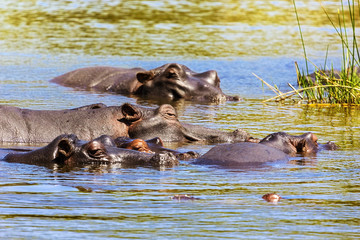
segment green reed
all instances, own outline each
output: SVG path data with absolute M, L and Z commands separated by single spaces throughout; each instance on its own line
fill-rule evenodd
M 295 0 L 293 0 L 294 8 L 296 15 L 298 25 L 306 63 L 306 72 L 300 70 L 296 63 L 296 67 L 299 89 L 296 91 L 302 93 L 302 98 L 309 103 L 353 104 L 360 104 L 360 65 L 359 63 L 360 55 L 355 31 L 356 27 L 356 19 L 360 19 L 360 0 L 357 0 L 357 10 L 355 6 L 355 0 L 347 0 L 348 10 L 349 17 L 345 12 L 343 0 L 341 0 L 341 9 L 338 10 L 337 23 L 334 22 L 324 7 L 322 7 L 324 12 L 340 39 L 342 51 L 342 63 L 341 70 L 336 70 L 332 67 L 328 70 L 315 66 L 316 71 L 310 75 L 308 71 L 308 63 L 310 62 L 306 55 L 305 43 L 302 35 L 301 26 L 296 7 Z M 326 67 L 327 55 L 328 51 L 326 52 L 325 65 Z M 345 19 L 350 19 L 349 23 Z M 349 29 L 347 25 L 348 23 L 350 27 Z M 351 34 L 347 31 L 348 28 Z M 288 92 L 293 93 L 294 91 Z

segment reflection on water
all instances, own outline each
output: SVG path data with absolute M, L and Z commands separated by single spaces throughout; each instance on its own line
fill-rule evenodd
M 240 95 L 246 100 L 215 105 L 206 105 L 181 102 L 172 103 L 178 110 L 180 121 L 228 131 L 243 128 L 259 139 L 272 132 L 281 131 L 296 134 L 312 131 L 318 136 L 320 144 L 330 140 L 341 146 L 338 151 L 323 151 L 310 158 L 295 157 L 288 163 L 277 163 L 254 169 L 226 169 L 193 165 L 189 162 L 182 162 L 180 166 L 160 171 L 152 168 L 123 169 L 116 166 L 88 167 L 72 170 L 13 163 L 0 162 L 0 239 L 74 239 L 129 238 L 144 239 L 224 239 L 267 239 L 271 238 L 314 239 L 359 238 L 360 185 L 359 174 L 360 107 L 329 107 L 269 104 L 265 106 L 261 101 L 274 95 L 251 74 L 256 74 L 285 92 L 288 82 L 296 84 L 294 61 L 301 63 L 302 53 L 291 0 L 269 1 L 196 1 L 120 1 L 74 0 L 66 1 L 0 0 L 0 103 L 35 109 L 62 109 L 100 102 L 110 105 L 117 105 L 129 102 L 153 107 L 159 103 L 111 94 L 79 91 L 49 83 L 49 79 L 80 67 L 97 65 L 154 68 L 168 62 L 179 62 L 198 72 L 216 69 L 221 79 L 221 87 L 227 95 Z M 310 56 L 322 57 L 329 43 L 333 49 L 330 53 L 335 64 L 339 64 L 335 35 L 317 1 L 303 0 L 297 3 Z M 190 144 L 180 146 L 175 144 L 168 147 L 204 153 L 214 145 Z M 284 198 L 276 205 L 265 202 L 260 196 L 275 191 Z M 200 198 L 194 201 L 175 201 L 170 198 L 177 194 L 188 194 Z M 339 1 L 324 2 L 332 17 L 336 17 Z M 315 58 L 315 64 L 323 64 L 323 59 Z M 0 159 L 6 153 L 0 151 Z
M 206 1 L 123 1 L 119 0 L 111 1 L 55 1 L 51 0 L 37 1 L 17 1 L 3 0 L 0 9 L 0 47 L 12 51 L 25 51 L 29 49 L 42 53 L 56 53 L 60 52 L 77 54 L 131 56 L 137 57 L 182 56 L 186 58 L 199 57 L 267 56 L 282 55 L 302 55 L 301 51 L 298 30 L 294 14 L 292 1 L 287 0 L 271 1 L 241 1 L 225 0 L 220 2 Z M 324 56 L 328 44 L 332 46 L 334 51 L 339 50 L 336 46 L 339 42 L 319 3 L 314 1 L 298 0 L 297 5 L 303 28 L 304 37 L 310 50 L 309 54 Z M 340 6 L 338 1 L 326 1 L 324 4 L 332 17 L 337 18 L 337 10 Z

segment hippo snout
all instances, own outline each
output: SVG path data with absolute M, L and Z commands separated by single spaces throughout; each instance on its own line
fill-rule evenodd
M 170 167 L 177 166 L 179 163 L 178 159 L 176 157 L 173 153 L 169 152 L 165 152 L 167 153 L 156 153 L 149 161 L 152 166 L 159 167 Z
M 209 98 L 207 99 L 209 102 L 216 103 L 222 103 L 226 102 L 227 98 L 228 97 L 223 94 L 219 93 L 219 94 L 210 95 L 206 98 Z
M 233 139 L 234 137 L 233 142 L 241 142 L 248 141 L 253 142 L 249 140 L 253 139 L 249 133 L 242 129 L 236 129 L 236 130 L 232 132 L 233 137 Z

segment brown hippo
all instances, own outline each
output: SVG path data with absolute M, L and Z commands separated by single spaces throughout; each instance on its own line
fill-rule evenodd
M 273 133 L 269 135 L 262 139 L 259 143 L 276 148 L 282 151 L 291 156 L 295 156 L 297 154 L 301 154 L 305 156 L 314 154 L 321 150 L 335 150 L 339 147 L 334 143 L 330 141 L 325 144 L 319 144 L 318 139 L 316 135 L 310 132 L 297 136 L 290 135 L 284 132 L 276 132 L 278 133 Z
M 319 149 L 319 146 L 317 142 L 317 138 L 314 134 L 309 132 L 299 136 L 293 136 L 283 132 L 279 132 L 268 135 L 258 143 L 245 142 L 239 143 L 217 145 L 199 158 L 194 161 L 195 164 L 199 164 L 218 165 L 228 167 L 260 165 L 269 162 L 280 160 L 288 160 L 288 156 L 294 156 L 297 154 L 307 155 L 316 153 Z M 333 143 L 330 142 L 323 146 L 324 149 L 336 149 Z
M 147 142 L 141 139 L 135 139 L 124 145 L 125 150 L 126 149 L 129 149 L 142 152 L 153 153 L 147 143 Z
M 35 150 L 21 153 L 17 152 L 10 153 L 4 157 L 4 161 L 11 162 L 23 163 L 41 165 L 50 165 L 55 163 L 57 164 L 71 166 L 79 166 L 91 164 L 97 165 L 104 164 L 121 164 L 122 167 L 137 166 L 171 167 L 177 165 L 178 161 L 172 153 L 146 153 L 117 147 L 111 137 L 105 135 L 88 142 L 79 140 L 76 135 L 70 134 L 64 134 L 57 137 L 46 146 Z
M 291 156 L 295 156 L 298 152 L 305 155 L 317 152 L 319 147 L 317 143 L 318 139 L 316 135 L 310 132 L 297 136 L 290 135 L 284 132 L 276 132 L 278 133 L 273 133 L 269 135 L 262 139 L 259 143 L 265 145 L 276 148 Z
M 239 142 L 241 143 L 225 144 L 221 144 L 216 146 L 212 148 L 198 159 L 195 159 L 194 164 L 209 165 L 216 165 L 226 167 L 244 167 L 260 165 L 265 163 L 274 161 L 279 160 L 288 160 L 288 155 L 278 149 L 261 144 L 257 143 L 247 142 Z
M 272 203 L 278 203 L 278 200 L 279 202 L 281 198 L 282 200 L 282 197 L 275 193 L 268 193 L 262 196 L 262 198 L 266 201 Z
M 328 70 L 318 70 L 308 75 L 310 81 L 311 80 L 314 84 L 315 82 L 317 83 L 326 84 L 328 79 L 341 79 L 343 75 L 348 74 L 350 77 L 351 72 L 351 68 L 349 68 L 348 70 L 347 68 L 347 73 L 344 72 L 336 69 Z M 354 67 L 353 72 L 354 75 L 360 76 L 360 68 L 356 67 Z
M 184 194 L 177 194 L 171 197 L 172 200 L 183 201 L 190 201 L 197 200 L 201 199 L 190 195 Z
M 37 110 L 23 109 L 11 106 L 0 105 L 0 142 L 23 142 L 21 143 L 49 142 L 61 134 L 75 134 L 81 139 L 86 140 L 90 140 L 102 135 L 108 135 L 114 139 L 123 136 L 134 138 L 148 139 L 159 137 L 164 141 L 174 142 L 195 141 L 222 142 L 233 142 L 246 141 L 251 139 L 250 135 L 246 132 L 242 130 L 236 130 L 233 132 L 225 132 L 194 125 L 179 123 L 175 109 L 170 105 L 164 104 L 157 108 L 146 108 L 126 103 L 120 106 L 110 106 L 108 107 L 103 104 L 95 104 L 73 109 L 61 110 Z
M 216 71 L 213 70 L 201 73 L 194 72 L 184 65 L 174 63 L 170 63 L 148 71 L 141 68 L 134 68 L 128 69 L 124 68 L 100 66 L 93 67 L 89 67 L 78 69 L 54 78 L 51 81 L 65 86 L 79 88 L 87 90 L 94 90 L 104 92 L 113 92 L 129 96 L 134 95 L 146 98 L 152 98 L 164 100 L 175 100 L 182 99 L 205 102 L 223 102 L 227 100 L 238 100 L 241 98 L 228 96 L 223 93 L 220 87 L 220 80 Z
M 126 137 L 119 137 L 114 140 L 115 144 L 120 148 L 124 148 L 143 152 L 156 153 L 161 153 L 170 152 L 174 154 L 179 160 L 188 160 L 197 158 L 200 155 L 197 153 L 192 151 L 186 152 L 180 152 L 172 149 L 166 148 L 164 146 L 162 140 L 158 137 L 152 139 L 146 140 L 145 141 L 141 139 L 133 139 Z

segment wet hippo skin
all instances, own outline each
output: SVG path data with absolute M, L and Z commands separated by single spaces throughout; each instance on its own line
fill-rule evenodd
M 194 161 L 195 164 L 208 165 L 217 165 L 226 167 L 239 166 L 258 165 L 269 162 L 280 160 L 287 160 L 289 156 L 282 151 L 278 149 L 261 144 L 257 143 L 245 142 L 240 143 L 226 144 L 221 144 L 216 146 L 211 149 L 206 153 L 199 158 Z
M 258 143 L 245 142 L 239 143 L 217 145 L 199 158 L 194 161 L 195 164 L 199 164 L 216 165 L 228 167 L 235 166 L 243 166 L 260 165 L 264 163 L 282 160 L 288 160 L 289 156 L 294 156 L 297 154 L 301 154 L 305 156 L 315 154 L 320 149 L 336 149 L 336 145 L 330 142 L 321 147 L 320 148 L 317 142 L 318 138 L 311 132 L 303 134 L 299 136 L 295 136 L 282 132 L 276 132 L 278 133 L 273 133 L 267 136 Z
M 112 67 L 100 66 L 81 68 L 64 74 L 53 79 L 51 81 L 64 86 L 73 87 L 88 90 L 94 90 L 104 92 L 112 92 L 122 94 L 129 96 L 134 95 L 146 98 L 158 99 L 171 101 L 181 99 L 205 102 L 223 102 L 227 100 L 239 100 L 239 97 L 233 97 L 225 95 L 220 88 L 220 80 L 216 71 L 212 70 L 206 72 L 198 73 L 193 71 L 184 65 L 175 63 L 170 63 L 148 71 L 141 68 L 131 68 L 131 69 Z
M 323 70 L 319 69 L 319 70 L 312 73 L 307 76 L 313 83 L 315 83 L 317 78 L 318 78 L 318 82 L 322 83 L 323 84 L 327 82 L 326 79 L 333 79 L 331 78 L 337 79 L 341 79 L 341 74 L 345 74 L 345 73 L 340 71 L 340 70 L 335 69 L 329 70 Z M 354 75 L 360 76 L 360 68 L 356 67 L 354 67 L 354 68 L 351 72 L 351 68 L 347 69 L 347 74 L 351 74 L 352 71 Z
M 319 147 L 318 142 L 317 144 L 318 139 L 316 135 L 310 132 L 297 136 L 291 135 L 284 132 L 279 132 L 270 134 L 260 141 L 259 143 L 265 145 L 276 148 L 291 156 L 293 156 L 298 153 L 305 154 L 309 154 L 316 153 Z
M 104 164 L 120 164 L 125 167 L 135 166 L 171 167 L 178 164 L 178 161 L 172 153 L 149 153 L 131 150 L 117 147 L 111 137 L 104 135 L 91 141 L 83 141 L 78 139 L 76 135 L 70 134 L 65 134 L 57 137 L 47 145 L 38 149 L 21 153 L 17 152 L 10 153 L 4 157 L 4 161 L 11 162 L 32 164 L 41 165 L 50 165 L 56 163 L 56 164 L 72 166 L 79 166 L 91 164 L 95 165 Z
M 162 140 L 158 137 L 152 139 L 146 140 L 145 141 L 141 139 L 133 139 L 126 137 L 119 137 L 114 140 L 115 144 L 120 148 L 124 148 L 129 149 L 145 152 L 156 153 L 164 153 L 168 152 L 172 153 L 180 160 L 187 160 L 194 159 L 200 156 L 199 155 L 199 154 L 193 151 L 184 152 L 180 152 L 172 149 L 166 148 L 165 148 Z
M 25 143 L 50 142 L 56 137 L 62 134 L 75 134 L 81 139 L 86 140 L 90 140 L 102 135 L 108 135 L 114 139 L 118 137 L 124 137 L 147 139 L 158 137 L 167 142 L 203 141 L 212 142 L 239 142 L 251 139 L 250 135 L 246 131 L 239 129 L 232 132 L 226 132 L 194 125 L 181 123 L 178 119 L 176 111 L 171 105 L 165 104 L 155 108 L 147 108 L 127 103 L 120 106 L 107 106 L 103 104 L 93 104 L 73 109 L 57 110 L 39 110 L 23 109 L 11 106 L 4 105 L 0 105 L 0 142 L 18 142 Z

